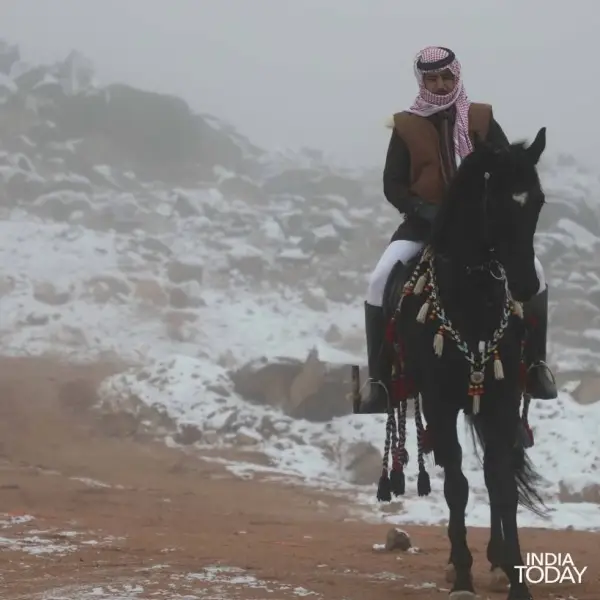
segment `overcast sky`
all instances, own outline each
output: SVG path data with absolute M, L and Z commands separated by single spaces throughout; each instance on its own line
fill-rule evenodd
M 183 96 L 195 110 L 212 113 L 232 122 L 255 142 L 267 147 L 308 145 L 322 149 L 350 163 L 376 165 L 383 163 L 389 132 L 382 126 L 387 116 L 408 106 L 417 91 L 412 72 L 412 57 L 423 45 L 438 44 L 454 48 L 463 64 L 465 84 L 470 99 L 493 103 L 496 117 L 511 138 L 533 138 L 538 128 L 547 125 L 550 150 L 569 152 L 600 167 L 597 106 L 600 90 L 598 30 L 600 7 L 598 0 L 563 2 L 543 0 L 434 0 L 412 3 L 399 0 L 0 0 L 0 37 L 20 44 L 25 59 L 50 62 L 77 48 L 93 60 L 102 84 L 117 80 Z

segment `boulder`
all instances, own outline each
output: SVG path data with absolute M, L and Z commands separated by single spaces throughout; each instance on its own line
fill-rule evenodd
M 275 361 L 262 360 L 246 364 L 239 369 L 230 373 L 237 394 L 249 402 L 272 406 L 280 409 L 288 416 L 305 419 L 315 422 L 326 422 L 336 417 L 351 414 L 352 406 L 345 397 L 351 388 L 350 366 L 332 364 L 321 361 L 316 350 L 312 350 L 305 361 L 293 359 L 279 359 Z

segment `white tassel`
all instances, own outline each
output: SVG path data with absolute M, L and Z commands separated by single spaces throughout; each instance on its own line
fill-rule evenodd
M 438 331 L 434 336 L 433 345 L 434 352 L 437 357 L 441 357 L 443 353 L 444 343 L 444 337 L 442 333 Z
M 415 295 L 419 295 L 424 291 L 427 280 L 427 273 L 421 275 L 417 281 L 414 287 L 413 292 Z
M 421 307 L 418 313 L 416 318 L 417 322 L 424 324 L 426 321 L 430 306 L 429 307 L 429 302 L 425 302 Z
M 475 415 L 479 413 L 480 411 L 480 406 L 481 398 L 479 394 L 475 394 L 473 397 L 473 414 Z
M 523 319 L 524 317 L 523 307 L 522 303 L 514 301 L 513 303 L 513 307 L 514 313 L 518 318 Z
M 499 357 L 497 355 L 494 360 L 494 375 L 496 380 L 500 380 L 504 379 L 504 372 L 503 365 Z

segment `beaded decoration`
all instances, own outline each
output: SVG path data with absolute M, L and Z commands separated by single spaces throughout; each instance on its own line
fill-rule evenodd
M 505 297 L 500 322 L 489 341 L 480 341 L 476 352 L 472 351 L 448 318 L 441 302 L 436 278 L 433 251 L 427 246 L 411 276 L 404 286 L 400 302 L 396 310 L 400 312 L 403 298 L 412 295 L 424 296 L 424 301 L 419 310 L 416 319 L 420 323 L 424 324 L 428 321 L 435 321 L 439 324 L 433 338 L 433 351 L 438 358 L 442 356 L 446 339 L 453 341 L 470 365 L 470 376 L 468 394 L 472 399 L 472 414 L 479 414 L 482 397 L 485 391 L 485 367 L 489 361 L 493 359 L 493 370 L 495 379 L 500 380 L 504 378 L 504 371 L 498 347 L 513 315 L 523 319 L 523 309 L 522 304 L 512 299 L 503 267 L 499 265 L 500 272 L 505 284 Z

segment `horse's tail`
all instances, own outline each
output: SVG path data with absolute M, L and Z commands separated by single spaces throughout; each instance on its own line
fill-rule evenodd
M 542 518 L 548 518 L 549 511 L 536 487 L 544 481 L 542 477 L 535 468 L 524 447 L 520 443 L 514 446 L 512 457 L 518 495 L 518 504 L 523 507 Z M 470 431 L 475 449 L 481 464 L 483 464 L 483 460 L 481 456 L 477 451 L 477 445 L 484 451 L 485 449 L 485 443 L 480 418 L 471 415 L 467 415 L 465 420 Z

